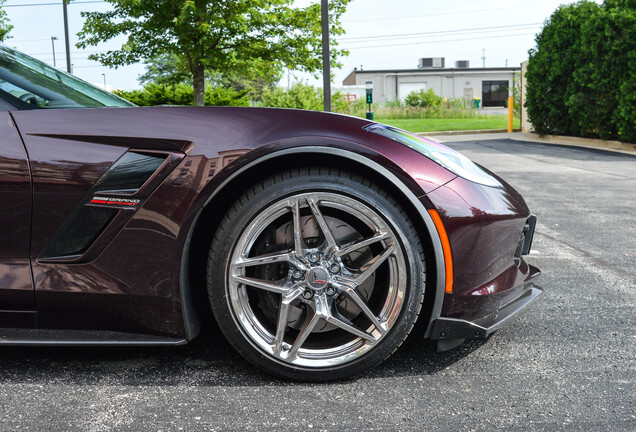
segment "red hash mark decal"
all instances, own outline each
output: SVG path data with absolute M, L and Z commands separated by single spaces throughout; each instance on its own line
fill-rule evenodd
M 119 207 L 136 207 L 141 201 L 140 199 L 130 198 L 118 198 L 108 197 L 96 196 L 91 200 L 91 204 L 99 204 L 108 206 Z

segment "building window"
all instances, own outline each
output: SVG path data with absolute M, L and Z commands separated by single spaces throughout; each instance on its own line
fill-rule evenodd
M 482 106 L 487 107 L 493 107 L 498 106 L 505 107 L 509 92 L 509 81 L 482 81 Z

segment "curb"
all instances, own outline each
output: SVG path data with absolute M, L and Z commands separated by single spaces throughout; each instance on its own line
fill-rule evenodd
M 422 136 L 433 136 L 456 135 L 476 135 L 480 134 L 501 133 L 508 133 L 508 129 L 487 129 L 485 130 L 469 130 L 447 131 L 420 132 L 415 134 Z M 520 132 L 520 129 L 514 129 L 513 132 Z
M 566 146 L 584 148 L 607 151 L 636 156 L 636 144 L 630 143 L 624 143 L 617 141 L 607 141 L 599 139 L 595 139 L 563 136 L 555 136 L 551 135 L 541 136 L 535 133 L 521 132 L 517 128 L 514 133 L 509 133 L 504 129 L 498 129 L 494 130 L 456 131 L 422 132 L 416 134 L 422 136 L 458 136 L 465 135 L 506 134 L 506 138 L 527 142 L 541 144 Z M 501 139 L 493 137 L 492 139 Z
M 595 149 L 610 151 L 633 155 L 636 155 L 636 144 L 628 143 L 624 143 L 617 141 L 575 137 L 550 135 L 540 136 L 535 133 L 524 132 L 519 134 L 516 138 L 522 141 L 531 142 L 536 142 L 544 144 L 562 145 Z

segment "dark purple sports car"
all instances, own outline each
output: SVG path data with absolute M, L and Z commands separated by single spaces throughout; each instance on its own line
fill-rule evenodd
M 211 311 L 226 338 L 247 360 L 270 373 L 294 379 L 325 380 L 350 376 L 380 363 L 394 352 L 417 324 L 424 336 L 437 341 L 440 350 L 449 349 L 470 338 L 485 338 L 536 300 L 543 291 L 533 283 L 540 271 L 523 260 L 531 246 L 535 221 L 521 196 L 500 178 L 443 145 L 398 129 L 357 118 L 318 112 L 277 109 L 166 107 L 140 108 L 9 48 L 0 45 L 0 344 L 68 345 L 105 344 L 182 345 L 198 335 L 204 317 Z

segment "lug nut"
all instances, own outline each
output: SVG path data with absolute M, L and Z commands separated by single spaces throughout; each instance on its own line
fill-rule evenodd
M 294 270 L 293 273 L 293 277 L 296 278 L 301 278 L 302 276 L 302 272 L 299 270 Z
M 336 289 L 332 286 L 328 286 L 325 290 L 326 294 L 329 295 L 334 295 L 336 293 Z
M 331 273 L 335 274 L 339 272 L 340 270 L 340 265 L 336 263 L 332 263 L 330 266 L 330 269 Z
M 304 291 L 302 295 L 304 299 L 309 300 L 312 298 L 313 298 L 314 292 L 308 289 Z
M 311 253 L 309 257 L 309 260 L 313 262 L 317 262 L 319 260 L 319 256 L 318 254 L 314 252 L 315 253 Z

